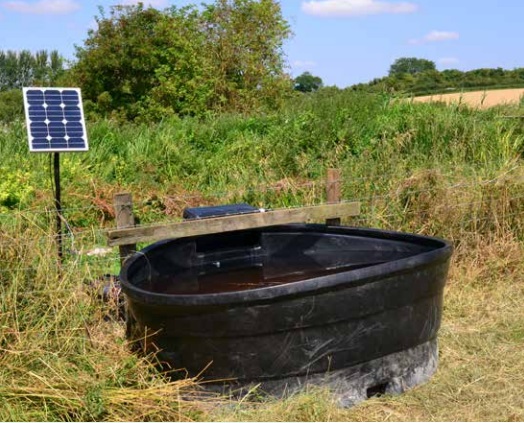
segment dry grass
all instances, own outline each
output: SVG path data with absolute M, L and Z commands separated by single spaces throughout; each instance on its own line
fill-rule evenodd
M 420 170 L 392 185 L 391 191 L 366 208 L 359 224 L 443 235 L 455 240 L 457 246 L 445 295 L 444 317 L 440 335 L 440 364 L 436 375 L 426 384 L 397 397 L 374 398 L 349 410 L 338 408 L 327 391 L 318 388 L 284 400 L 260 399 L 256 392 L 240 401 L 205 397 L 195 380 L 171 382 L 158 373 L 148 360 L 135 356 L 128 347 L 122 322 L 107 318 L 111 313 L 83 283 L 98 276 L 92 262 L 71 261 L 56 275 L 53 240 L 45 228 L 25 215 L 11 230 L 0 233 L 0 260 L 4 265 L 0 281 L 0 420 L 142 420 L 335 421 L 346 420 L 373 421 L 524 420 L 524 260 L 523 226 L 524 196 L 520 166 L 487 183 L 473 181 L 448 187 L 445 176 L 434 170 Z
M 520 88 L 521 89 L 506 89 L 488 90 L 460 93 L 440 94 L 415 97 L 412 101 L 419 102 L 444 102 L 450 104 L 466 104 L 475 108 L 487 108 L 507 104 L 514 104 L 520 102 L 524 94 L 524 89 Z

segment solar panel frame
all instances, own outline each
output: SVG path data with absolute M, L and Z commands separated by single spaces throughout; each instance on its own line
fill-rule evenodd
M 29 147 L 30 152 L 65 152 L 88 151 L 89 147 L 83 109 L 81 92 L 80 88 L 58 87 L 23 87 L 24 106 Z

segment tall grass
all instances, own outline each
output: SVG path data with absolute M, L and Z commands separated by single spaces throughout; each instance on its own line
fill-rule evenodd
M 259 190 L 262 186 L 322 179 L 327 167 L 340 167 L 344 173 L 345 195 L 356 197 L 368 195 L 366 182 L 372 182 L 377 191 L 382 191 L 422 169 L 437 169 L 451 183 L 467 178 L 489 179 L 509 169 L 520 156 L 524 147 L 524 133 L 518 121 L 499 118 L 503 110 L 472 111 L 464 107 L 447 107 L 436 104 L 416 104 L 394 100 L 388 97 L 342 92 L 325 91 L 313 96 L 304 96 L 294 99 L 279 113 L 255 116 L 226 115 L 204 119 L 167 120 L 157 125 L 118 125 L 105 121 L 88 124 L 91 150 L 87 153 L 62 154 L 62 165 L 65 202 L 73 207 L 89 205 L 101 206 L 103 202 L 111 203 L 111 195 L 118 190 L 133 190 L 140 201 L 147 202 L 154 197 L 200 195 L 212 202 L 240 189 L 249 192 L 249 200 L 276 207 L 283 201 L 292 201 L 281 195 L 277 198 Z M 20 170 L 28 172 L 25 183 L 30 186 L 32 194 L 20 197 L 20 208 L 44 206 L 45 194 L 38 198 L 37 191 L 50 187 L 48 158 L 46 154 L 28 154 L 23 125 L 19 123 L 0 133 L 0 151 L 3 173 L 20 178 Z
M 108 121 L 89 123 L 90 152 L 62 155 L 63 200 L 67 225 L 66 260 L 60 267 L 55 254 L 49 160 L 47 154 L 28 154 L 23 124 L 18 123 L 0 130 L 0 294 L 0 420 L 175 420 L 238 419 L 333 420 L 337 419 L 450 420 L 523 419 L 523 328 L 524 272 L 520 258 L 523 250 L 524 176 L 522 161 L 524 134 L 520 121 L 500 117 L 521 112 L 504 107 L 482 111 L 434 104 L 414 104 L 383 96 L 326 92 L 295 98 L 279 113 L 255 116 L 224 115 L 205 119 L 166 120 L 157 125 L 117 125 Z M 457 248 L 445 302 L 445 317 L 441 333 L 441 368 L 429 384 L 397 398 L 375 399 L 350 411 L 336 409 L 326 391 L 312 391 L 284 401 L 253 403 L 250 397 L 239 403 L 204 397 L 194 380 L 171 382 L 158 373 L 149 359 L 136 357 L 128 348 L 122 323 L 116 317 L 115 305 L 102 303 L 98 296 L 101 275 L 118 271 L 117 251 L 105 257 L 85 254 L 95 246 L 104 246 L 104 228 L 114 225 L 111 195 L 122 190 L 132 191 L 140 223 L 180 218 L 182 207 L 242 201 L 269 208 L 321 203 L 325 197 L 324 175 L 328 166 L 342 169 L 342 198 L 362 200 L 363 214 L 345 223 L 431 234 L 453 239 Z

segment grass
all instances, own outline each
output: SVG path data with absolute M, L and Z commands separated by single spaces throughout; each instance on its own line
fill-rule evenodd
M 521 113 L 518 106 L 480 111 L 434 104 L 407 104 L 382 96 L 363 96 L 347 93 L 297 98 L 280 113 L 253 117 L 221 116 L 206 120 L 165 121 L 156 126 L 115 125 L 105 121 L 89 124 L 91 149 L 87 154 L 62 155 L 65 217 L 69 226 L 65 264 L 59 267 L 55 253 L 52 205 L 47 155 L 28 154 L 23 125 L 15 124 L 0 132 L 0 153 L 3 176 L 0 185 L 0 420 L 275 420 L 302 421 L 325 420 L 524 420 L 524 307 L 523 221 L 524 206 L 523 129 L 520 121 L 499 117 Z M 95 285 L 101 275 L 119 271 L 117 251 L 107 256 L 88 256 L 85 252 L 105 244 L 104 229 L 115 224 L 111 196 L 122 189 L 132 191 L 140 223 L 178 219 L 183 207 L 241 201 L 265 207 L 282 207 L 324 202 L 326 167 L 341 168 L 343 199 L 361 199 L 363 215 L 345 223 L 443 236 L 453 241 L 456 249 L 445 295 L 444 319 L 440 333 L 440 366 L 435 376 L 426 384 L 398 397 L 374 398 L 349 410 L 338 409 L 328 393 L 319 388 L 285 400 L 261 399 L 256 392 L 240 401 L 204 396 L 197 380 L 167 381 L 153 366 L 154 358 L 139 358 L 128 349 L 123 323 L 117 319 L 114 305 L 101 303 Z

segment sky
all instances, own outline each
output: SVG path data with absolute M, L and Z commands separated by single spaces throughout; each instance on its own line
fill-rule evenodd
M 289 73 L 294 77 L 306 71 L 322 78 L 324 85 L 337 85 L 341 88 L 387 75 L 390 65 L 399 57 L 418 57 L 434 61 L 440 70 L 452 68 L 463 70 L 499 67 L 510 69 L 524 66 L 524 0 L 295 0 L 280 0 L 284 18 L 289 22 L 294 35 L 283 46 Z M 89 28 L 94 28 L 99 6 L 108 7 L 117 4 L 133 4 L 136 0 L 0 0 L 0 50 L 57 50 L 68 59 L 74 59 L 75 45 L 82 46 Z M 159 9 L 172 5 L 200 4 L 202 0 L 151 0 L 143 2 Z

